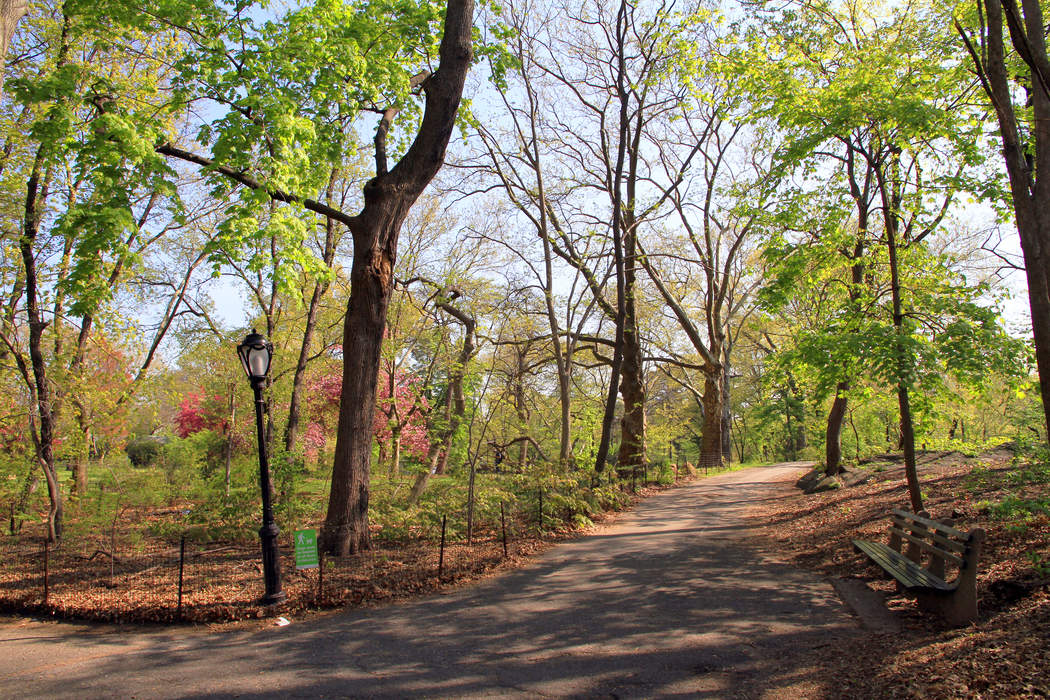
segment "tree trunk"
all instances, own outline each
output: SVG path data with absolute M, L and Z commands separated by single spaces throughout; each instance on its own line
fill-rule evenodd
M 39 476 L 34 468 L 30 468 L 25 477 L 16 508 L 17 516 L 13 516 L 10 526 L 11 530 L 10 534 L 14 535 L 21 531 L 22 524 L 29 507 L 29 501 L 39 484 Z M 31 430 L 36 430 L 31 425 Z
M 39 307 L 39 291 L 33 246 L 36 240 L 42 214 L 40 205 L 46 198 L 46 184 L 41 188 L 41 179 L 44 156 L 42 145 L 37 154 L 32 172 L 28 180 L 23 227 L 23 234 L 19 243 L 26 280 L 26 307 L 29 328 L 28 341 L 33 384 L 31 388 L 35 397 L 38 427 L 35 443 L 38 463 L 44 472 L 49 494 L 48 537 L 51 542 L 60 540 L 62 532 L 62 496 L 53 456 L 54 418 L 52 410 L 51 391 L 43 349 L 43 332 L 47 324 L 42 318 Z
M 327 286 L 320 283 L 316 283 L 309 303 L 300 351 L 294 373 L 289 403 L 288 416 L 284 436 L 284 447 L 287 452 L 293 452 L 297 439 L 302 410 L 301 403 L 302 387 L 316 326 L 316 317 L 322 295 Z
M 551 332 L 552 346 L 557 371 L 560 412 L 560 425 L 558 463 L 564 465 L 570 460 L 571 440 L 571 356 L 572 340 L 566 337 L 564 351 L 561 344 L 560 327 L 554 305 L 553 289 L 554 281 L 550 241 L 544 231 L 543 239 L 546 289 L 544 294 L 548 322 Z M 542 213 L 544 230 L 546 226 L 546 214 L 545 209 Z
M 621 440 L 618 458 L 618 467 L 643 467 L 646 460 L 645 434 L 646 430 L 644 378 L 643 373 L 642 352 L 636 317 L 633 290 L 633 270 L 627 276 L 630 281 L 624 332 L 623 355 L 623 369 L 621 383 L 621 395 L 623 403 L 623 415 L 621 421 Z
M 723 355 L 723 368 L 721 382 L 721 429 L 722 459 L 725 464 L 729 464 L 732 460 L 732 445 L 730 391 L 730 376 L 729 353 L 728 348 Z
M 898 260 L 897 239 L 897 213 L 896 199 L 891 199 L 895 204 L 885 208 L 886 229 L 891 278 L 891 293 L 897 357 L 897 389 L 900 418 L 901 439 L 905 463 L 905 472 L 912 511 L 917 513 L 923 510 L 923 505 L 920 485 L 918 481 L 913 419 L 910 405 L 909 388 L 914 362 L 904 343 L 904 337 L 907 331 L 904 325 L 904 319 Z M 884 198 L 886 204 L 891 203 Z
M 635 207 L 639 162 L 638 133 L 641 127 L 641 110 L 638 110 L 638 124 L 633 133 L 633 140 L 628 152 L 628 169 L 626 181 L 626 200 L 623 204 L 622 226 L 623 254 L 622 375 L 621 395 L 623 403 L 623 416 L 621 422 L 621 441 L 618 459 L 618 467 L 644 468 L 646 461 L 646 430 L 644 369 L 641 338 L 637 310 L 637 274 L 639 267 L 638 223 L 635 211 Z M 620 43 L 621 54 L 626 47 Z
M 371 548 L 367 517 L 376 390 L 385 317 L 392 289 L 394 250 L 378 248 L 374 242 L 366 248 L 356 240 L 351 275 L 351 291 L 344 330 L 342 387 L 329 506 L 324 528 L 325 552 L 338 557 Z
M 78 497 L 82 497 L 87 494 L 88 482 L 88 472 L 89 450 L 87 445 L 83 450 L 78 453 L 74 460 L 74 475 L 73 491 Z
M 388 457 L 388 449 L 389 441 L 384 439 L 377 438 L 378 445 L 377 462 L 377 466 L 381 469 L 387 465 Z
M 401 429 L 398 427 L 392 430 L 391 443 L 391 452 L 389 474 L 392 480 L 400 477 L 401 436 Z
M 514 399 L 515 409 L 519 424 L 520 435 L 529 435 L 529 415 L 525 399 L 525 392 L 524 379 L 526 371 L 526 356 L 529 344 L 515 348 L 516 358 L 516 364 L 514 380 Z M 528 440 L 522 440 L 518 446 L 518 470 L 523 472 L 528 463 Z
M 226 433 L 226 442 L 224 450 L 224 492 L 226 497 L 229 497 L 231 488 L 232 460 L 234 437 L 235 415 L 235 384 L 231 382 L 227 385 L 228 391 L 228 415 Z
M 473 0 L 448 0 L 438 70 L 423 82 L 425 106 L 420 127 L 409 149 L 393 169 L 387 171 L 385 135 L 395 114 L 387 109 L 376 135 L 376 176 L 364 188 L 365 206 L 350 224 L 354 245 L 350 295 L 344 327 L 342 392 L 328 511 L 323 528 L 322 547 L 328 555 L 341 556 L 369 549 L 368 510 L 372 432 L 380 354 L 386 314 L 392 288 L 398 236 L 409 209 L 440 169 L 455 123 L 467 71 L 472 61 Z
M 601 434 L 595 460 L 595 471 L 599 473 L 605 469 L 611 441 L 612 427 L 624 356 L 626 309 L 626 295 L 623 211 L 624 207 L 622 188 L 624 179 L 629 127 L 629 106 L 631 97 L 627 83 L 625 52 L 628 39 L 628 5 L 625 0 L 621 0 L 617 12 L 615 35 L 615 44 L 617 48 L 616 65 L 616 94 L 619 104 L 617 131 L 616 160 L 612 170 L 611 196 L 612 212 L 611 233 L 613 244 L 616 293 L 615 341 Z
M 28 13 L 28 0 L 0 0 L 0 98 L 2 98 L 6 71 L 6 59 L 18 22 Z
M 848 400 L 846 394 L 850 385 L 846 382 L 840 382 L 836 388 L 836 394 L 827 421 L 825 455 L 825 475 L 834 476 L 844 471 L 841 466 L 841 433 L 848 406 Z
M 721 435 L 722 419 L 721 402 L 722 390 L 720 386 L 721 372 L 719 368 L 705 368 L 705 382 L 702 403 L 704 411 L 701 447 L 701 453 L 699 459 L 700 466 L 706 468 L 717 468 L 722 466 L 722 440 Z
M 428 470 L 417 476 L 406 502 L 410 507 L 419 500 L 431 475 L 443 474 L 447 465 L 448 454 L 451 442 L 465 415 L 465 398 L 463 392 L 463 381 L 469 364 L 477 350 L 474 339 L 476 328 L 476 322 L 474 318 L 447 303 L 443 302 L 437 305 L 458 320 L 464 325 L 463 345 L 449 376 L 449 385 L 444 404 L 443 415 L 444 428 L 437 432 L 430 444 L 427 458 Z

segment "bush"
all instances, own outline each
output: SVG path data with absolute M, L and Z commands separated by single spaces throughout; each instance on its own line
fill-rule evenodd
M 160 454 L 168 439 L 160 436 L 146 435 L 132 438 L 125 447 L 125 451 L 132 465 L 139 468 L 151 466 Z

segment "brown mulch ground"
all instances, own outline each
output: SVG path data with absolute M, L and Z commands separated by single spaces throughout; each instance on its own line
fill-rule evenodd
M 836 697 L 863 698 L 1041 698 L 1050 696 L 1050 571 L 1034 563 L 1050 564 L 1050 520 L 1045 513 L 1022 522 L 998 519 L 990 506 L 1012 493 L 1031 499 L 1050 497 L 1050 484 L 1017 486 L 1011 452 L 1002 450 L 970 459 L 957 452 L 921 454 L 918 462 L 926 509 L 936 519 L 953 518 L 961 531 L 982 526 L 988 535 L 979 567 L 980 620 L 968 626 L 952 630 L 936 619 L 919 612 L 914 602 L 896 593 L 894 584 L 881 579 L 879 570 L 853 551 L 850 539 L 885 540 L 890 508 L 909 508 L 902 465 L 892 461 L 868 463 L 849 474 L 849 480 L 871 478 L 867 482 L 834 491 L 808 495 L 796 490 L 767 502 L 753 512 L 751 523 L 767 552 L 790 563 L 832 577 L 860 579 L 887 596 L 887 604 L 902 622 L 901 634 L 868 634 L 829 654 L 825 649 L 821 661 Z

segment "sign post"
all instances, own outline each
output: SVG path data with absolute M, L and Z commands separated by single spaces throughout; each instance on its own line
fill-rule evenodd
M 315 529 L 297 530 L 294 535 L 296 570 L 315 568 L 319 568 L 319 563 L 317 543 L 317 533 Z

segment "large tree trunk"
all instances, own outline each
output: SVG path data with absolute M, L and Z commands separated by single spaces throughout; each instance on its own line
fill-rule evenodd
M 629 108 L 631 95 L 628 89 L 624 52 L 628 41 L 628 2 L 621 0 L 617 12 L 615 34 L 616 58 L 616 97 L 619 102 L 616 147 L 616 159 L 612 171 L 611 196 L 612 212 L 611 233 L 613 245 L 616 292 L 615 340 L 601 433 L 595 460 L 595 471 L 601 473 L 606 465 L 610 444 L 624 352 L 626 311 L 626 296 L 623 210 L 624 204 L 622 185 L 624 180 L 629 128 Z
M 338 556 L 356 553 L 370 548 L 367 513 L 369 497 L 372 430 L 382 337 L 393 281 L 394 251 L 377 247 L 376 242 L 357 241 L 355 235 L 355 247 L 351 278 L 351 291 L 344 330 L 342 387 L 330 498 L 324 529 L 324 548 L 328 554 Z M 396 233 L 392 242 L 396 247 Z
M 622 385 L 623 415 L 621 423 L 621 442 L 617 466 L 638 468 L 646 465 L 646 427 L 644 373 L 642 342 L 637 315 L 637 275 L 639 264 L 638 222 L 635 209 L 640 159 L 639 145 L 641 132 L 644 124 L 643 110 L 638 109 L 631 133 L 632 141 L 627 153 L 626 200 L 623 204 L 623 282 Z M 626 47 L 621 40 L 618 44 L 621 60 Z M 621 99 L 629 98 L 629 93 L 621 93 Z M 624 86 L 618 83 L 618 90 L 622 91 Z M 625 116 L 621 110 L 621 120 Z
M 828 416 L 826 432 L 825 463 L 825 475 L 834 476 L 844 471 L 841 466 L 841 433 L 847 411 L 848 401 L 846 394 L 849 387 L 848 382 L 840 382 L 837 386 L 834 400 Z
M 623 468 L 630 467 L 635 468 L 644 466 L 646 459 L 646 428 L 644 379 L 641 341 L 636 310 L 635 295 L 634 234 L 627 234 L 625 277 L 625 311 L 623 339 L 623 356 L 621 386 L 621 395 L 623 403 L 623 415 L 621 421 L 621 440 L 617 466 Z
M 6 71 L 6 59 L 18 22 L 28 13 L 28 0 L 0 0 L 0 98 L 2 98 Z
M 721 381 L 721 369 L 717 368 L 705 368 L 705 381 L 702 402 L 704 411 L 702 432 L 701 451 L 699 458 L 700 466 L 706 468 L 716 468 L 722 466 L 722 440 L 721 436 L 722 424 L 721 400 L 722 394 Z
M 438 70 L 422 83 L 426 98 L 422 122 L 411 146 L 395 167 L 388 172 L 384 138 L 395 113 L 387 110 L 376 136 L 377 176 L 364 187 L 365 207 L 350 225 L 354 240 L 351 289 L 344 329 L 343 358 L 343 381 L 329 506 L 323 529 L 322 548 L 328 555 L 341 556 L 369 549 L 368 508 L 372 431 L 381 344 L 392 286 L 398 236 L 407 213 L 443 164 L 445 151 L 455 123 L 467 71 L 472 59 L 473 0 L 448 0 Z

